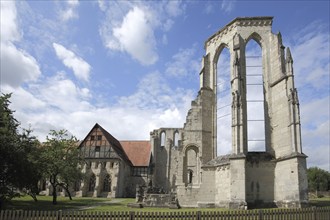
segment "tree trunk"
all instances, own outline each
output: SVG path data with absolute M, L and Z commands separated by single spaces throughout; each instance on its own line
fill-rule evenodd
M 31 192 L 27 194 L 30 195 L 36 203 L 38 200 L 37 199 L 37 195 L 35 193 Z
M 54 184 L 52 184 L 53 190 L 52 194 L 53 198 L 53 202 L 52 200 L 53 205 L 56 205 L 57 203 L 57 198 L 56 185 Z
M 63 186 L 63 187 L 67 193 L 69 197 L 70 200 L 72 200 L 71 194 L 68 188 L 69 188 L 68 185 L 67 186 Z

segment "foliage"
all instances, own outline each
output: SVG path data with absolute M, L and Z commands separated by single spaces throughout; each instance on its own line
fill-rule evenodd
M 11 94 L 4 94 L 0 96 L 0 205 L 7 201 L 12 199 L 12 198 L 21 195 L 17 192 L 25 192 L 27 193 L 36 199 L 36 195 L 38 191 L 37 184 L 40 177 L 40 173 L 37 164 L 32 160 L 30 156 L 38 151 L 38 142 L 35 138 L 31 136 L 31 130 L 24 130 L 20 135 L 19 130 L 19 123 L 13 116 L 14 111 L 9 108 Z
M 317 167 L 312 167 L 307 170 L 308 181 L 308 185 L 309 191 L 326 191 L 330 190 L 330 174 L 328 171 L 321 169 Z
M 79 152 L 77 148 L 77 142 L 76 138 L 72 136 L 70 137 L 66 130 L 54 131 L 54 130 L 50 132 L 45 143 L 42 145 L 39 160 L 43 169 L 43 174 L 44 178 L 48 179 L 52 187 L 53 204 L 57 204 L 57 189 L 60 187 L 65 189 L 71 200 L 72 199 L 70 194 L 69 187 L 73 185 L 75 181 L 76 181 L 82 178 L 82 174 L 79 165 L 80 161 Z

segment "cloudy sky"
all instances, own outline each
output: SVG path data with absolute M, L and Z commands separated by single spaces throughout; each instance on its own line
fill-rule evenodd
M 150 131 L 162 127 L 182 127 L 191 102 L 196 96 L 199 89 L 199 73 L 201 66 L 201 59 L 204 54 L 204 43 L 207 38 L 236 17 L 253 16 L 274 16 L 273 25 L 273 33 L 282 32 L 284 46 L 290 46 L 294 62 L 295 78 L 300 100 L 303 142 L 303 150 L 308 156 L 308 166 L 317 166 L 330 171 L 329 131 L 329 1 L 140 1 L 1 1 L 1 93 L 13 92 L 11 108 L 15 110 L 15 116 L 24 128 L 32 128 L 39 139 L 44 140 L 50 129 L 66 129 L 81 140 L 97 122 L 120 140 L 149 139 Z M 223 143 L 224 147 L 218 147 L 219 154 L 228 153 L 231 147 Z M 226 144 L 228 133 L 221 141 Z M 251 53 L 255 54 L 255 49 L 252 45 Z M 221 79 L 226 84 L 226 76 Z

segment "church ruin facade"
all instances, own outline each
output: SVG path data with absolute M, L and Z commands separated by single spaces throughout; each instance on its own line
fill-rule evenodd
M 180 206 L 206 207 L 205 206 L 236 208 L 259 206 L 300 207 L 307 203 L 306 155 L 302 152 L 298 94 L 294 84 L 293 61 L 289 47 L 285 50 L 280 33 L 276 34 L 272 33 L 272 17 L 246 17 L 235 19 L 208 39 L 205 43 L 206 54 L 202 61 L 202 69 L 200 73 L 200 89 L 197 97 L 192 103 L 183 128 L 162 128 L 155 130 L 151 133 L 151 144 L 155 163 L 153 179 L 154 183 L 169 191 L 176 191 Z M 265 152 L 251 152 L 248 147 L 248 129 L 257 129 L 248 126 L 247 111 L 247 102 L 246 45 L 250 40 L 254 40 L 260 45 L 262 53 L 262 75 L 264 123 L 265 135 Z M 221 102 L 217 97 L 217 65 L 220 54 L 224 48 L 229 48 L 230 58 L 231 123 L 228 127 L 232 133 L 231 153 L 217 157 L 217 149 L 225 146 L 217 146 L 217 102 Z
M 306 156 L 302 151 L 299 106 L 297 90 L 294 84 L 293 59 L 289 48 L 283 47 L 281 34 L 272 33 L 272 17 L 246 17 L 235 19 L 208 39 L 204 44 L 206 53 L 202 60 L 202 67 L 200 73 L 200 87 L 197 98 L 191 102 L 191 107 L 187 114 L 183 128 L 160 128 L 150 132 L 150 142 L 118 141 L 97 123 L 78 147 L 85 156 L 86 163 L 82 168 L 86 176 L 85 180 L 75 185 L 73 195 L 80 196 L 128 197 L 135 196 L 138 185 L 150 185 L 171 196 L 175 195 L 180 207 L 222 207 L 240 209 L 251 207 L 302 207 L 308 203 L 306 168 Z M 247 93 L 249 92 L 246 55 L 246 44 L 252 39 L 260 46 L 262 58 L 261 93 L 261 106 L 263 114 L 264 150 L 256 152 L 249 148 L 249 133 L 258 127 L 249 126 Z M 218 58 L 225 48 L 230 53 L 230 122 L 227 129 L 231 131 L 231 143 L 227 146 L 219 145 L 218 118 L 219 104 L 223 101 L 218 96 Z M 232 148 L 229 154 L 217 156 L 217 148 Z

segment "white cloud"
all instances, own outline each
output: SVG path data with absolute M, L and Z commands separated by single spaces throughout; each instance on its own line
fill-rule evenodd
M 184 13 L 185 5 L 180 1 L 172 1 L 152 2 L 144 1 L 140 2 L 116 1 L 105 2 L 101 1 L 99 4 L 100 9 L 105 12 L 106 16 L 99 30 L 101 36 L 104 44 L 112 52 L 117 51 L 124 52 L 128 54 L 143 65 L 152 65 L 158 60 L 157 47 L 157 43 L 163 42 L 163 38 L 157 39 L 158 33 L 161 37 L 163 34 L 157 32 L 166 32 L 170 30 L 174 24 L 174 18 L 183 14 Z
M 294 61 L 294 69 L 297 80 L 298 87 L 312 86 L 313 89 L 318 90 L 322 88 L 329 88 L 329 76 L 330 68 L 329 64 L 330 50 L 330 40 L 329 29 L 323 24 L 319 22 L 314 22 L 295 32 L 292 42 L 291 49 Z
M 141 80 L 136 91 L 132 95 L 119 98 L 117 103 L 96 103 L 89 89 L 80 87 L 67 77 L 65 73 L 61 72 L 54 76 L 46 78 L 43 82 L 39 82 L 30 85 L 29 90 L 20 88 L 16 91 L 14 88 L 6 87 L 5 92 L 13 92 L 12 105 L 11 107 L 16 110 L 15 117 L 22 123 L 22 127 L 26 128 L 30 125 L 40 140 L 44 141 L 46 136 L 51 129 L 66 129 L 81 140 L 87 134 L 93 125 L 98 122 L 118 139 L 144 139 L 148 140 L 150 131 L 162 127 L 182 127 L 185 119 L 186 114 L 193 96 L 192 91 L 178 88 L 172 89 L 159 72 L 151 73 Z
M 37 80 L 41 73 L 39 66 L 36 60 L 30 55 L 26 51 L 18 49 L 11 43 L 1 43 L 1 84 L 7 84 L 16 87 L 20 86 L 24 82 Z
M 229 14 L 228 13 L 232 12 L 235 6 L 236 2 L 236 0 L 223 0 L 221 4 L 221 11 L 222 9 L 225 13 Z
M 196 50 L 194 45 L 192 48 L 182 49 L 178 50 L 180 51 L 174 55 L 173 56 L 171 61 L 166 64 L 166 74 L 177 77 L 183 77 L 194 74 L 199 72 L 201 66 L 199 60 L 196 59 Z
M 38 96 L 47 103 L 49 107 L 58 109 L 61 111 L 69 113 L 73 111 L 84 110 L 92 108 L 88 102 L 90 96 L 88 88 L 80 88 L 72 81 L 66 78 L 65 73 L 61 72 L 56 75 L 48 79 L 43 84 L 38 86 L 40 95 Z
M 58 13 L 59 13 L 59 16 L 62 21 L 67 21 L 71 19 L 75 19 L 78 18 L 77 8 L 79 4 L 79 1 L 77 0 L 70 0 L 65 2 L 66 6 L 65 4 L 64 8 L 60 9 Z
M 103 0 L 98 0 L 98 4 L 99 8 L 103 11 L 107 10 L 106 9 L 105 1 Z
M 185 6 L 183 4 L 182 6 L 182 1 L 180 0 L 176 0 L 178 1 L 168 1 L 166 5 L 165 3 L 166 12 L 167 12 L 169 16 L 174 17 L 176 17 L 182 14 L 183 14 L 184 10 L 185 10 Z
M 330 53 L 329 49 L 330 45 L 329 26 L 317 21 L 316 21 L 294 31 L 290 46 L 294 62 L 295 79 L 296 87 L 298 87 L 300 102 L 302 134 L 302 143 L 303 151 L 308 157 L 307 161 L 309 166 L 318 166 L 329 171 L 330 158 L 329 157 L 330 144 L 329 135 L 329 124 L 330 116 L 329 110 L 330 106 L 329 83 L 329 59 Z
M 107 46 L 111 49 L 118 49 L 122 51 L 126 51 L 128 53 L 134 58 L 144 65 L 149 65 L 153 64 L 158 60 L 158 56 L 155 50 L 156 48 L 156 42 L 153 30 L 150 23 L 148 16 L 145 11 L 135 6 L 132 10 L 130 10 L 124 18 L 122 23 L 120 26 L 113 29 L 113 34 L 114 38 L 112 42 Z
M 77 78 L 81 80 L 88 81 L 91 69 L 91 66 L 84 60 L 80 57 L 75 54 L 71 51 L 67 49 L 63 46 L 59 44 L 55 43 L 53 43 L 53 47 L 55 51 L 58 58 L 62 61 L 65 66 L 73 70 L 74 74 Z
M 17 88 L 20 85 L 24 82 L 33 81 L 39 77 L 41 73 L 39 66 L 35 58 L 25 51 L 16 47 L 13 43 L 21 40 L 21 35 L 18 28 L 17 19 L 17 15 L 15 2 L 7 1 L 1 1 L 1 40 L 0 44 L 1 52 L 1 85 L 9 85 Z
M 17 24 L 17 17 L 16 15 L 17 13 L 15 5 L 15 1 L 0 1 L 0 16 L 1 40 L 1 42 L 10 41 L 16 41 L 20 39 L 21 35 L 18 29 Z
M 211 2 L 207 2 L 205 5 L 203 12 L 206 14 L 210 14 L 214 12 L 214 6 Z

